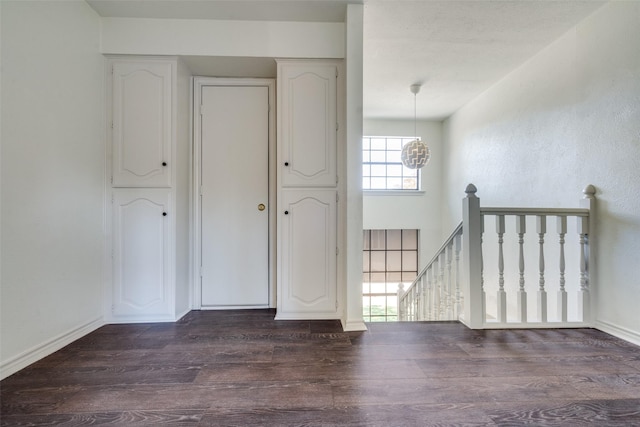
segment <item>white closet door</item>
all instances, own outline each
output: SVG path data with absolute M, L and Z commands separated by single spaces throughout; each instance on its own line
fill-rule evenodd
M 173 160 L 171 156 L 172 126 L 172 66 L 170 62 L 131 61 L 113 62 L 112 69 L 113 76 L 112 139 L 113 187 L 169 187 L 171 182 L 171 171 L 173 167 Z
M 337 69 L 335 64 L 301 64 L 279 63 L 280 112 L 281 129 L 280 138 L 280 156 L 281 186 L 286 187 L 335 187 L 337 183 L 336 154 L 337 128 Z
M 131 316 L 140 319 L 149 316 L 171 315 L 172 289 L 169 253 L 172 237 L 169 232 L 169 226 L 173 212 L 169 212 L 170 200 L 170 189 L 118 189 L 113 192 L 113 238 L 114 276 L 113 315 L 121 317 Z
M 268 189 L 269 105 L 269 92 L 267 86 L 204 86 L 202 90 L 201 124 L 201 178 L 202 186 L 201 207 L 202 307 L 232 308 L 237 307 L 269 307 L 269 222 Z
M 337 311 L 337 283 L 336 264 L 337 260 L 336 207 L 336 190 L 285 190 L 281 192 L 283 211 L 278 213 L 281 219 L 280 226 L 281 248 L 280 261 L 280 291 L 278 297 L 278 318 L 335 318 Z

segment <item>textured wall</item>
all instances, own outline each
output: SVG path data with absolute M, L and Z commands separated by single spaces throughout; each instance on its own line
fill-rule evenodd
M 575 207 L 585 185 L 594 184 L 598 190 L 596 261 L 594 268 L 598 297 L 598 321 L 601 328 L 640 343 L 640 267 L 637 261 L 640 246 L 640 99 L 640 2 L 613 2 L 606 5 L 454 115 L 445 124 L 445 201 L 443 206 L 444 232 L 461 218 L 461 202 L 466 184 L 472 182 L 477 185 L 482 204 L 496 206 L 554 206 Z

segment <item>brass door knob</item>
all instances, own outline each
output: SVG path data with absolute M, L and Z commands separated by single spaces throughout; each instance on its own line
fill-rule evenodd
M 266 207 L 264 204 L 259 204 L 258 206 L 258 210 L 260 211 L 264 211 Z

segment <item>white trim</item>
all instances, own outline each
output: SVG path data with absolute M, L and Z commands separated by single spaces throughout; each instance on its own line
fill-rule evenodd
M 597 329 L 621 339 L 640 346 L 640 333 L 627 328 L 612 324 L 608 322 L 602 321 L 596 321 L 595 327 Z
M 347 320 L 346 322 L 341 319 L 342 327 L 343 327 L 343 331 L 347 332 L 354 331 L 367 331 L 368 329 L 364 321 L 359 320 L 355 321 L 351 321 Z
M 268 202 L 269 210 L 269 305 L 258 307 L 262 308 L 275 308 L 276 303 L 276 226 L 276 106 L 275 79 L 261 78 L 231 78 L 199 77 L 195 76 L 193 80 L 193 94 L 191 107 L 193 144 L 191 191 L 193 195 L 191 206 L 192 212 L 192 281 L 193 309 L 220 309 L 224 307 L 202 307 L 201 276 L 201 240 L 200 217 L 200 203 L 199 190 L 201 185 L 200 160 L 201 156 L 200 149 L 200 126 L 201 116 L 198 110 L 201 103 L 201 95 L 203 86 L 245 86 L 249 85 L 267 87 L 269 92 L 269 158 L 268 162 L 269 198 Z M 240 306 L 235 306 L 228 309 L 241 308 Z
M 165 315 L 131 315 L 127 316 L 120 316 L 107 320 L 105 324 L 113 325 L 122 324 L 133 324 L 156 323 L 174 323 L 178 321 L 182 316 L 178 317 L 169 316 Z
M 363 190 L 363 197 L 370 196 L 413 196 L 423 196 L 426 192 L 423 190 Z
M 101 316 L 79 327 L 70 330 L 31 348 L 4 362 L 0 366 L 0 380 L 5 378 L 49 355 L 59 350 L 104 325 L 106 324 Z
M 341 320 L 341 313 L 337 312 L 324 313 L 320 312 L 318 313 L 308 312 L 301 313 L 297 312 L 289 313 L 283 313 L 277 310 L 276 315 L 274 320 Z
M 183 312 L 176 313 L 175 319 L 173 321 L 174 323 L 177 322 L 185 316 L 191 311 L 192 311 L 190 307 L 189 307 L 182 311 Z
M 201 306 L 200 310 L 234 310 L 255 309 L 268 309 L 273 308 L 268 305 L 212 305 L 208 306 Z
M 188 120 L 189 132 L 188 141 L 189 145 L 188 154 L 188 169 L 189 173 L 194 174 L 194 129 L 195 117 L 193 108 L 194 102 L 194 80 L 191 75 L 189 78 L 189 115 Z M 191 249 L 195 247 L 195 233 L 196 229 L 193 221 L 195 214 L 193 210 L 195 205 L 195 200 L 199 198 L 193 185 L 193 180 L 190 175 L 188 178 L 188 221 L 189 236 L 188 237 L 188 247 Z M 185 312 L 176 318 L 179 319 L 195 308 L 195 296 L 193 283 L 196 281 L 195 271 L 193 267 L 194 263 L 194 253 L 190 252 L 187 262 L 187 267 L 189 271 L 186 285 L 189 289 L 188 294 L 188 306 Z
M 482 329 L 558 329 L 562 328 L 566 329 L 577 328 L 594 328 L 590 323 L 582 322 L 528 322 L 524 323 L 518 322 L 509 323 L 491 322 L 484 322 Z

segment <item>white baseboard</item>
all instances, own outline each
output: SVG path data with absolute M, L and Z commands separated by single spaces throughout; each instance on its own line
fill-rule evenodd
M 341 319 L 342 326 L 344 331 L 346 332 L 357 331 L 367 331 L 368 329 L 365 324 L 363 320 L 346 320 Z
M 178 313 L 176 316 L 175 320 L 176 322 L 180 320 L 181 319 L 192 310 L 191 308 L 187 308 L 183 311 Z
M 39 345 L 35 346 L 8 360 L 0 363 L 0 380 L 1 380 L 11 375 L 45 357 L 64 347 L 104 325 L 105 323 L 102 316 L 81 326 L 59 335 Z
M 338 320 L 339 318 L 337 314 L 313 313 L 288 313 L 276 312 L 274 320 Z
M 614 336 L 621 339 L 640 346 L 640 332 L 630 330 L 630 329 L 613 324 L 608 322 L 602 321 L 595 321 L 595 328 Z
M 133 324 L 156 323 L 171 323 L 176 322 L 179 320 L 192 310 L 191 308 L 187 308 L 181 312 L 177 312 L 174 316 L 166 316 L 162 315 L 158 316 L 134 316 L 136 315 L 120 316 L 106 317 L 104 324 Z
M 110 318 L 106 320 L 105 324 L 134 324 L 157 323 L 172 323 L 177 321 L 177 318 L 173 317 L 161 316 L 137 317 L 139 316 L 124 316 L 120 317 L 116 317 Z

